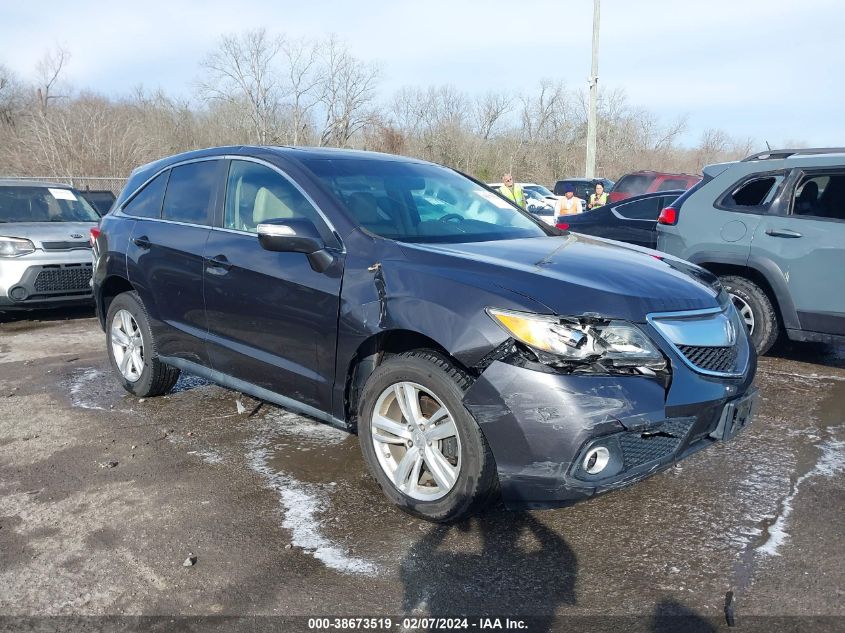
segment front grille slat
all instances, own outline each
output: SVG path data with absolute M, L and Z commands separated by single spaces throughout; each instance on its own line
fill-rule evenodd
M 44 250 L 61 250 L 84 249 L 90 250 L 92 248 L 90 243 L 86 241 L 43 241 L 42 246 Z
M 691 346 L 685 345 L 679 345 L 678 348 L 687 359 L 691 363 L 702 370 L 726 373 L 732 372 L 736 370 L 737 357 L 737 346 L 721 347 Z
M 68 292 L 88 290 L 92 274 L 92 266 L 88 264 L 77 266 L 43 268 L 38 274 L 34 283 L 35 290 L 39 292 Z

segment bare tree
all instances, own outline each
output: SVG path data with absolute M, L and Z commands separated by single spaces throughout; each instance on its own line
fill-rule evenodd
M 269 36 L 264 28 L 245 32 L 240 35 L 227 35 L 222 37 L 216 50 L 205 57 L 200 64 L 206 75 L 198 86 L 201 94 L 207 101 L 220 101 L 243 108 L 245 116 L 252 123 L 253 141 L 267 145 L 275 140 L 282 91 L 278 72 L 275 68 L 276 58 L 283 46 L 283 38 L 276 36 Z
M 287 79 L 286 86 L 287 97 L 289 101 L 290 119 L 292 130 L 292 143 L 296 145 L 308 138 L 307 128 L 311 121 L 311 113 L 320 101 L 321 74 L 319 45 L 315 42 L 303 40 L 285 42 L 282 47 L 282 52 L 286 60 Z
M 323 128 L 318 142 L 322 146 L 330 145 L 345 146 L 354 134 L 374 119 L 369 109 L 374 97 L 378 70 L 375 66 L 365 63 L 351 55 L 347 47 L 332 35 L 322 47 L 322 59 L 323 63 L 320 100 L 324 113 Z
M 16 75 L 4 65 L 0 63 L 0 124 L 11 126 L 15 123 L 16 115 L 23 109 L 24 101 L 22 85 Z
M 491 91 L 480 97 L 476 100 L 474 109 L 475 129 L 476 133 L 484 140 L 488 140 L 497 124 L 511 111 L 513 104 L 513 100 L 512 96 L 501 93 Z
M 59 45 L 46 52 L 36 65 L 36 73 L 38 78 L 37 95 L 41 110 L 44 113 L 51 101 L 67 97 L 67 95 L 53 94 L 58 85 L 62 71 L 70 59 L 70 53 Z

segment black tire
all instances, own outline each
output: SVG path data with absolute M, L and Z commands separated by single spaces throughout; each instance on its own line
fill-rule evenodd
M 779 338 L 780 330 L 777 314 L 767 294 L 755 282 L 743 277 L 731 275 L 720 277 L 722 285 L 729 294 L 737 297 L 749 306 L 754 320 L 754 326 L 751 335 L 751 340 L 758 354 L 765 355 Z
M 360 445 L 369 469 L 387 497 L 404 511 L 427 520 L 442 523 L 454 521 L 467 517 L 488 504 L 498 491 L 498 480 L 493 455 L 480 428 L 464 406 L 462 400 L 464 392 L 473 382 L 469 376 L 440 354 L 426 350 L 405 353 L 388 358 L 369 376 L 362 390 L 358 408 L 358 432 Z M 391 385 L 403 381 L 415 382 L 439 398 L 452 415 L 460 438 L 461 467 L 455 484 L 445 496 L 433 501 L 414 499 L 397 488 L 379 463 L 371 434 L 372 415 L 379 396 Z
M 120 294 L 110 304 L 106 319 L 107 350 L 110 362 L 118 380 L 127 391 L 139 397 L 150 397 L 162 395 L 170 391 L 180 376 L 180 369 L 162 363 L 158 357 L 155 344 L 146 312 L 136 292 L 132 291 Z M 119 368 L 114 356 L 111 334 L 113 320 L 115 315 L 119 310 L 126 310 L 131 314 L 138 326 L 143 343 L 144 357 L 144 366 L 139 378 L 135 381 L 131 381 L 124 377 Z

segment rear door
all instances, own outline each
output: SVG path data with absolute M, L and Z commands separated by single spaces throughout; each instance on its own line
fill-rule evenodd
M 205 267 L 205 299 L 209 328 L 209 352 L 215 370 L 322 410 L 329 410 L 334 373 L 340 288 L 344 255 L 337 249 L 340 245 L 326 221 L 303 189 L 274 166 L 250 159 L 232 159 L 229 166 L 222 223 L 212 231 L 207 245 Z M 314 223 L 327 245 L 334 249 L 335 263 L 325 272 L 314 271 L 303 253 L 264 251 L 258 242 L 256 226 L 264 221 L 305 218 Z
M 785 214 L 766 216 L 757 227 L 751 247 L 752 254 L 770 258 L 778 265 L 786 281 L 803 330 L 830 334 L 845 335 L 845 238 L 845 168 L 820 170 L 803 170 L 793 180 L 791 196 Z
M 171 356 L 208 366 L 208 356 L 205 341 L 207 330 L 203 292 L 203 256 L 214 215 L 224 163 L 221 159 L 201 159 L 173 167 L 156 182 L 156 187 L 164 188 L 163 204 L 149 212 L 154 217 L 137 217 L 127 252 L 127 260 L 130 280 L 138 291 L 149 315 L 158 353 L 163 356 Z
M 621 203 L 612 209 L 613 217 L 605 236 L 614 239 L 651 248 L 656 248 L 656 228 L 657 219 L 662 208 L 661 203 L 664 197 L 658 196 Z

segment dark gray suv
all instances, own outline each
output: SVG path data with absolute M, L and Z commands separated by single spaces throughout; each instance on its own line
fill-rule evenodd
M 845 148 L 819 148 L 794 150 L 772 150 L 752 155 L 741 161 L 711 165 L 703 169 L 703 180 L 662 211 L 658 226 L 658 249 L 697 264 L 718 275 L 744 320 L 758 353 L 766 353 L 782 333 L 794 341 L 845 342 L 845 276 L 841 273 L 845 257 Z

